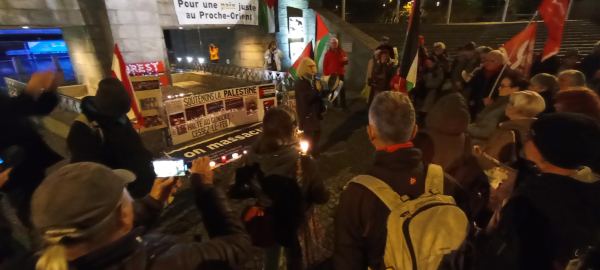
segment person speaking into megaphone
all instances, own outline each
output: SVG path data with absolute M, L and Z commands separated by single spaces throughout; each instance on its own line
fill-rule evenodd
M 305 139 L 309 142 L 308 154 L 318 157 L 318 145 L 321 131 L 320 124 L 320 120 L 322 120 L 322 114 L 326 108 L 322 98 L 327 95 L 329 91 L 323 91 L 323 86 L 319 80 L 315 78 L 317 71 L 317 65 L 311 58 L 303 58 L 297 69 L 296 74 L 298 78 L 295 84 L 296 107 L 298 118 L 299 130 L 303 130 Z
M 333 74 L 337 74 L 342 82 L 345 81 L 345 66 L 348 65 L 348 58 L 346 53 L 343 49 L 339 47 L 339 41 L 336 39 L 332 39 L 330 45 L 330 49 L 325 55 L 323 65 L 323 74 L 326 76 L 330 76 Z M 345 94 L 345 89 L 342 85 L 339 96 L 341 107 L 345 110 L 347 110 Z M 333 106 L 337 107 L 338 103 L 337 98 L 333 102 Z

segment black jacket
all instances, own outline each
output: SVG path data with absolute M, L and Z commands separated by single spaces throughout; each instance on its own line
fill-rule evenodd
M 15 166 L 11 172 L 10 178 L 6 184 L 1 187 L 3 191 L 10 192 L 13 190 L 21 190 L 17 192 L 33 192 L 45 177 L 44 171 L 62 159 L 63 158 L 49 147 L 35 129 L 29 118 L 33 116 L 44 116 L 50 114 L 57 105 L 59 101 L 58 96 L 54 92 L 45 91 L 41 96 L 36 99 L 24 93 L 21 94 L 16 97 L 11 97 L 0 93 L 0 152 L 4 152 L 8 148 L 12 146 L 17 146 L 23 150 L 23 156 L 21 162 Z
M 484 109 L 485 105 L 483 99 L 488 97 L 493 87 L 494 89 L 494 93 L 491 97 L 495 99 L 498 95 L 498 90 L 501 80 L 499 80 L 495 88 L 494 86 L 500 75 L 501 70 L 499 70 L 490 76 L 486 76 L 485 68 L 480 70 L 476 71 L 471 79 L 467 85 L 468 97 L 467 101 L 468 101 L 469 108 L 472 119 L 475 119 L 478 114 Z
M 359 184 L 351 183 L 341 193 L 335 219 L 335 244 L 333 260 L 335 270 L 364 270 L 368 267 L 373 270 L 385 270 L 383 258 L 387 234 L 387 219 L 391 212 L 383 202 L 372 192 Z M 406 195 L 414 199 L 424 194 L 426 173 L 424 165 L 421 160 L 421 150 L 412 147 L 400 149 L 392 153 L 381 151 L 375 152 L 375 161 L 372 168 L 368 174 L 382 180 L 401 196 Z M 444 195 L 454 195 L 458 193 L 452 179 L 446 175 L 444 183 Z M 410 177 L 416 177 L 416 184 L 410 185 Z
M 319 121 L 322 120 L 322 114 L 324 106 L 320 91 L 316 89 L 311 80 L 301 77 L 296 81 L 295 86 L 296 107 L 297 111 L 300 130 L 309 131 L 320 131 L 320 125 Z
M 396 67 L 391 63 L 380 63 L 376 61 L 373 66 L 371 77 L 372 85 L 373 90 L 380 92 L 383 91 L 387 91 L 391 90 L 391 80 L 395 75 L 397 71 L 397 67 Z
M 519 188 L 515 197 L 511 198 L 501 211 L 499 223 L 493 234 L 482 241 L 477 249 L 480 253 L 477 257 L 477 269 L 556 269 L 553 264 L 564 265 L 574 258 L 577 250 L 583 250 L 589 246 L 598 244 L 600 229 L 600 182 L 592 183 L 586 183 L 570 177 L 553 174 L 544 174 L 525 183 Z
M 139 270 L 146 269 L 171 269 L 234 269 L 243 262 L 250 247 L 250 241 L 238 217 L 228 205 L 222 193 L 211 184 L 196 185 L 196 205 L 204 218 L 203 219 L 206 228 L 211 239 L 205 242 L 183 242 L 176 237 L 154 234 L 142 235 L 142 229 L 136 229 L 110 245 L 69 262 L 70 269 L 102 270 L 133 269 Z M 29 269 L 34 270 L 39 254 L 30 260 L 16 264 L 14 269 Z M 193 174 L 191 181 L 201 181 L 202 176 Z
M 141 137 L 134 128 L 132 124 L 126 116 L 116 119 L 104 117 L 97 112 L 93 101 L 93 97 L 87 97 L 82 100 L 81 107 L 82 113 L 72 125 L 67 138 L 67 145 L 71 155 L 71 163 L 75 163 L 87 161 L 99 163 L 107 166 L 113 169 L 126 169 L 131 171 L 136 174 L 137 178 L 133 183 L 129 184 L 128 189 L 133 198 L 139 198 L 143 197 L 150 192 L 155 179 L 155 175 L 152 163 L 152 154 L 144 146 Z

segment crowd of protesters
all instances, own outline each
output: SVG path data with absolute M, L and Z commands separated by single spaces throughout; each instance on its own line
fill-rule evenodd
M 56 106 L 60 73 L 34 73 L 25 91 L 16 97 L 0 96 L 0 185 L 22 223 L 40 238 L 41 245 L 27 250 L 12 238 L 11 225 L 0 212 L 0 264 L 7 269 L 240 269 L 253 246 L 264 249 L 264 269 L 279 269 L 282 255 L 286 254 L 286 269 L 297 270 L 318 267 L 325 269 L 511 269 L 597 269 L 600 244 L 600 122 L 600 41 L 584 60 L 574 51 L 533 65 L 530 77 L 506 67 L 502 53 L 489 47 L 477 47 L 472 41 L 459 49 L 453 60 L 439 41 L 429 55 L 421 38 L 418 83 L 410 93 L 398 92 L 393 78 L 397 73 L 397 54 L 384 37 L 369 65 L 368 84 L 368 138 L 376 151 L 371 169 L 349 182 L 339 197 L 334 220 L 334 252 L 328 260 L 323 245 L 324 232 L 315 206 L 327 203 L 331 198 L 318 169 L 320 126 L 329 93 L 315 77 L 318 65 L 308 57 L 302 60 L 297 70 L 296 111 L 284 105 L 265 112 L 262 134 L 238 163 L 233 181 L 226 193 L 215 187 L 209 158 L 193 160 L 188 180 L 210 240 L 191 242 L 145 230 L 158 219 L 171 194 L 182 184 L 179 178 L 155 178 L 151 155 L 127 115 L 131 108 L 131 98 L 118 79 L 105 79 L 99 82 L 97 95 L 82 99 L 81 111 L 66 137 L 71 163 L 47 175 L 44 171 L 62 159 L 44 143 L 29 121 L 30 116 L 48 115 Z M 338 74 L 342 78 L 349 58 L 334 39 L 324 59 L 325 75 Z M 228 199 L 255 198 L 256 202 L 239 216 L 228 206 Z M 280 70 L 279 51 L 274 43 L 264 55 L 269 69 Z M 310 141 L 308 150 L 300 148 L 300 140 Z M 341 106 L 346 109 L 344 90 L 340 92 Z

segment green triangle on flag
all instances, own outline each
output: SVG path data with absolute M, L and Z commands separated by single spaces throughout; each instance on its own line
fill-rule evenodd
M 303 51 L 294 63 L 288 72 L 294 79 L 297 79 L 296 72 L 302 59 L 307 57 L 312 58 L 313 54 L 313 51 L 312 42 L 313 41 L 309 42 Z
M 316 17 L 316 44 L 315 61 L 317 65 L 320 72 L 322 72 L 323 68 L 322 63 L 323 57 L 326 52 L 327 45 L 331 37 L 328 29 L 324 23 L 320 15 L 317 12 Z

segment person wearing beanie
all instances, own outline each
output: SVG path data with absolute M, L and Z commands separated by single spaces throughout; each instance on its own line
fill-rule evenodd
M 127 115 L 131 108 L 131 97 L 120 80 L 113 78 L 108 78 L 100 81 L 96 96 L 84 97 L 81 102 L 81 113 L 72 124 L 67 139 L 67 146 L 71 156 L 71 163 L 86 162 L 94 162 L 102 164 L 114 169 L 125 169 L 131 171 L 136 175 L 137 179 L 128 185 L 128 190 L 133 198 L 141 198 L 149 193 L 155 178 L 151 152 L 146 149 L 139 134 L 134 128 Z
M 531 126 L 530 140 L 525 143 L 526 158 L 533 163 L 537 171 L 528 182 L 523 183 L 513 194 L 501 211 L 497 225 L 489 233 L 486 238 L 486 243 L 481 243 L 475 269 L 565 269 L 571 260 L 576 259 L 578 251 L 597 244 L 600 225 L 600 196 L 600 181 L 588 181 L 577 177 L 578 172 L 596 160 L 600 151 L 600 126 L 592 119 L 586 116 L 570 113 L 554 113 L 540 116 Z

